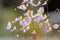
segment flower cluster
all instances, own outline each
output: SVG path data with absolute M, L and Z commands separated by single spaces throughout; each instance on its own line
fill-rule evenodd
M 17 27 L 15 25 L 12 30 L 12 24 L 17 23 L 15 22 L 19 22 L 19 25 L 23 27 L 19 30 L 23 32 L 24 32 L 24 33 L 30 29 L 31 23 L 32 25 L 36 22 L 37 23 L 39 28 L 42 28 L 44 25 L 44 27 L 47 33 L 48 32 L 49 32 L 53 29 L 51 28 L 58 29 L 59 27 L 59 25 L 57 24 L 51 25 L 49 21 L 49 19 L 48 19 L 46 14 L 44 14 L 44 6 L 40 6 L 38 9 L 36 15 L 33 10 L 27 10 L 27 8 L 29 5 L 27 4 L 29 4 L 35 7 L 38 7 L 40 4 L 43 5 L 46 5 L 47 4 L 46 0 L 43 4 L 41 4 L 41 2 L 39 0 L 38 4 L 34 4 L 33 1 L 34 0 L 24 0 L 19 7 L 18 5 L 17 8 L 25 11 L 26 10 L 28 11 L 22 15 L 24 15 L 24 17 L 22 16 L 15 18 L 16 19 L 11 22 L 8 22 L 6 29 L 11 30 L 9 31 L 13 32 L 17 30 Z M 34 28 L 32 31 L 32 34 L 36 34 L 36 30 Z M 25 4 L 26 2 L 26 6 Z
M 22 0 L 24 1 L 20 4 L 22 5 L 17 6 L 17 8 L 23 10 L 27 10 L 27 8 L 29 5 L 28 4 L 32 5 L 33 7 L 37 7 L 42 4 L 41 3 L 39 0 L 37 4 L 33 3 L 33 0 Z M 47 1 L 46 1 L 41 5 L 46 5 L 47 3 Z M 25 3 L 26 3 L 26 4 L 25 5 Z M 42 8 L 43 8 L 43 7 L 42 6 Z M 42 9 L 41 8 L 41 10 L 42 10 Z

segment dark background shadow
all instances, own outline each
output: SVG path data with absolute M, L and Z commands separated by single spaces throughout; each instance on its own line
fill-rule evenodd
M 48 3 L 48 8 L 49 10 L 47 11 L 55 11 L 56 8 L 59 8 L 60 10 L 60 0 L 49 0 Z
M 60 10 L 60 0 L 48 0 L 48 11 L 55 11 L 56 8 L 59 8 Z M 22 0 L 2 0 L 2 3 L 3 7 L 7 7 L 14 6 L 14 7 L 21 4 Z M 43 2 L 45 0 L 41 1 Z

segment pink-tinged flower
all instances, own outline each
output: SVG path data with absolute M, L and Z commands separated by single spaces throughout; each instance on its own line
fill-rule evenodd
M 18 23 L 22 26 L 28 26 L 28 23 L 26 22 L 21 21 Z
M 44 12 L 44 7 L 40 7 L 39 9 L 41 14 L 45 13 Z
M 45 24 L 45 28 L 48 28 L 47 24 L 46 26 Z
M 50 32 L 52 29 L 52 27 L 48 27 L 48 29 L 46 29 L 46 32 Z
M 39 26 L 39 28 L 42 28 L 43 27 L 43 23 L 40 23 Z
M 46 30 L 46 32 L 50 32 L 52 30 Z
M 26 33 L 24 32 L 26 32 L 25 28 L 22 32 Z
M 33 30 L 32 34 L 36 34 L 36 32 L 37 31 Z
M 54 24 L 52 27 L 55 29 L 58 29 L 59 27 L 59 25 L 58 24 Z
M 25 34 L 26 30 L 27 29 L 23 28 L 19 30 L 23 32 L 24 32 Z

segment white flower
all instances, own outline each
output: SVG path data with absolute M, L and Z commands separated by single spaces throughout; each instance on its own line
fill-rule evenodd
M 11 28 L 11 24 L 12 23 L 8 22 L 6 29 L 10 30 Z
M 21 5 L 16 7 L 19 9 L 26 10 L 28 8 L 24 5 Z
M 18 33 L 16 36 L 19 37 Z
M 6 29 L 10 30 L 11 27 L 9 26 L 7 26 Z
M 45 13 L 44 12 L 44 7 L 40 7 L 39 9 L 41 14 Z

